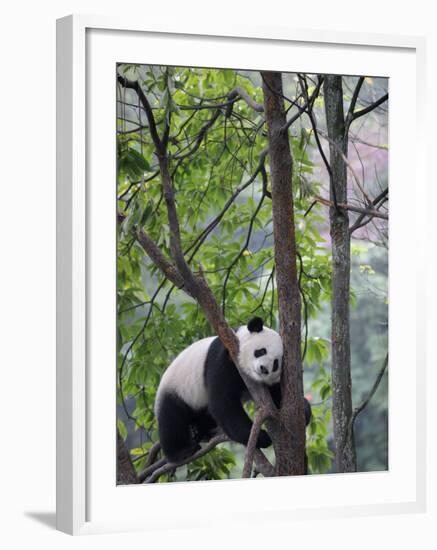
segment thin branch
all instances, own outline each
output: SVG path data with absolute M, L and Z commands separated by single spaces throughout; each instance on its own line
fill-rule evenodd
M 243 255 L 244 251 L 248 249 L 250 242 L 252 234 L 254 223 L 257 216 L 262 207 L 264 200 L 265 196 L 266 195 L 262 194 L 261 198 L 254 212 L 251 217 L 247 233 L 246 239 L 238 254 L 231 263 L 228 268 L 224 281 L 223 285 L 222 298 L 222 308 L 223 314 L 225 314 L 227 290 L 227 284 L 229 280 L 232 270 L 238 262 Z M 265 175 L 265 169 L 264 172 Z
M 146 467 L 138 476 L 139 483 L 143 483 L 147 478 L 149 476 L 155 472 L 156 470 L 165 465 L 169 462 L 163 457 Z
M 302 364 L 304 360 L 307 352 L 308 340 L 308 305 L 305 293 L 304 294 L 303 288 L 301 283 L 303 273 L 308 278 L 314 278 L 305 273 L 303 266 L 303 260 L 301 255 L 296 249 L 296 254 L 298 258 L 300 263 L 300 267 L 298 280 L 298 284 L 303 304 L 304 308 L 303 308 L 305 332 L 304 337 L 304 344 L 302 352 Z
M 326 134 L 323 131 L 319 130 L 320 135 L 336 148 L 342 159 L 350 171 L 355 181 L 357 186 L 363 195 L 368 205 L 371 205 L 372 203 L 371 199 L 365 191 L 359 180 L 359 179 L 352 165 L 344 153 L 339 145 Z
M 382 144 L 372 143 L 350 133 L 349 136 L 349 140 L 354 143 L 359 143 L 368 147 L 369 147 L 385 151 L 386 151 L 390 150 L 387 144 Z
M 354 410 L 351 420 L 351 430 L 357 417 L 366 407 L 374 395 L 379 386 L 388 365 L 388 353 L 387 353 L 381 368 L 369 393 L 365 400 L 357 407 Z
M 258 103 L 250 97 L 250 96 L 244 89 L 240 87 L 236 87 L 230 92 L 228 96 L 230 100 L 236 98 L 240 98 L 244 100 L 248 106 L 257 112 L 264 112 L 264 108 L 263 105 Z
M 227 211 L 232 205 L 237 197 L 250 185 L 255 181 L 257 175 L 261 172 L 265 162 L 265 159 L 268 153 L 268 149 L 264 149 L 260 154 L 260 158 L 259 163 L 255 171 L 249 179 L 238 187 L 227 201 L 220 212 L 196 238 L 184 252 L 186 254 L 194 248 L 194 249 L 187 262 L 191 262 L 194 256 L 207 237 L 215 228 L 219 223 Z
M 362 227 L 368 223 L 374 218 L 371 215 L 364 223 L 363 221 L 367 215 L 366 213 L 363 213 L 359 216 L 358 216 L 354 223 L 349 229 L 350 235 L 356 230 Z M 384 189 L 372 202 L 372 206 L 377 207 L 383 204 L 387 200 L 388 194 L 388 188 Z
M 363 84 L 365 80 L 364 76 L 359 77 L 359 78 L 352 97 L 348 112 L 346 119 L 346 127 L 348 128 L 354 114 L 354 112 L 359 93 Z
M 158 441 L 151 447 L 148 453 L 148 457 L 146 462 L 145 467 L 147 467 L 154 463 L 161 449 L 161 445 L 159 441 Z
M 145 483 L 154 483 L 163 475 L 181 466 L 188 464 L 205 455 L 218 445 L 229 440 L 228 436 L 224 434 L 219 434 L 211 439 L 206 445 L 197 451 L 191 456 L 176 464 L 165 461 L 164 462 L 158 461 L 159 466 L 150 473 L 150 468 L 146 477 L 144 477 L 144 472 L 139 478 Z
M 122 135 L 128 135 L 130 134 L 142 132 L 144 130 L 149 130 L 149 126 L 136 126 L 138 127 L 128 130 L 117 130 L 117 134 Z
M 310 120 L 316 143 L 318 149 L 324 163 L 329 176 L 331 193 L 333 200 L 333 205 L 335 209 L 336 213 L 338 213 L 338 209 L 337 192 L 335 184 L 333 180 L 332 174 L 332 170 L 329 162 L 327 158 L 322 145 L 320 141 L 319 134 L 320 131 L 317 126 L 317 122 L 314 115 L 313 110 L 311 104 L 311 108 L 306 111 Z M 308 88 L 307 83 L 305 79 L 302 75 L 298 75 L 299 81 L 302 91 L 306 95 L 307 103 L 310 104 L 308 93 Z
M 184 288 L 184 279 L 173 264 L 169 261 L 167 259 L 156 244 L 144 230 L 140 229 L 136 232 L 137 240 L 153 262 L 157 265 L 168 279 L 179 288 Z
M 258 438 L 260 433 L 263 422 L 270 416 L 270 412 L 260 408 L 256 413 L 250 434 L 246 449 L 242 478 L 249 478 L 251 475 L 254 458 L 255 451 L 257 447 Z
M 180 161 L 192 155 L 200 146 L 208 130 L 213 126 L 215 122 L 218 118 L 221 113 L 221 111 L 219 108 L 210 119 L 201 129 L 199 132 L 192 148 L 186 153 L 174 156 L 173 159 Z
M 194 105 L 185 105 L 177 104 L 177 107 L 181 110 L 192 110 L 196 111 L 212 109 L 229 107 L 227 106 L 231 105 L 237 101 L 238 97 L 234 97 L 236 98 L 233 98 L 228 101 L 221 103 L 204 104 Z
M 323 77 L 320 77 L 317 85 L 314 91 L 311 96 L 302 107 L 297 102 L 293 102 L 293 105 L 298 108 L 298 113 L 289 119 L 283 129 L 284 130 L 288 129 L 291 125 L 299 119 L 304 113 L 308 113 L 313 107 L 314 103 L 320 92 L 321 87 L 323 83 Z
M 156 123 L 151 106 L 140 85 L 138 81 L 132 81 L 118 74 L 117 79 L 118 81 L 123 87 L 133 89 L 137 94 L 146 114 L 148 120 L 150 133 L 153 141 L 158 152 L 162 152 L 162 144 L 161 140 L 158 135 Z
M 388 215 L 380 212 L 380 211 L 368 208 L 363 208 L 343 203 L 338 203 L 338 208 L 347 210 L 378 218 L 385 219 L 383 220 L 388 220 Z M 334 206 L 334 202 L 319 196 L 316 196 L 315 200 L 320 203 L 326 206 L 332 207 Z
M 330 177 L 332 177 L 332 172 L 331 167 L 320 142 L 319 135 L 318 137 L 319 131 L 317 125 L 312 109 L 308 109 L 307 112 L 312 128 L 316 142 L 318 148 L 323 161 Z M 309 104 L 308 89 L 306 82 L 303 77 L 300 75 L 298 76 L 301 88 L 306 97 L 308 105 Z M 335 190 L 333 187 L 333 194 L 335 198 Z M 336 200 L 334 197 L 334 203 Z
M 347 133 L 352 122 L 374 110 L 383 103 L 388 100 L 389 94 L 387 93 L 376 101 L 365 108 L 355 112 L 348 122 L 345 127 L 345 132 L 347 135 Z

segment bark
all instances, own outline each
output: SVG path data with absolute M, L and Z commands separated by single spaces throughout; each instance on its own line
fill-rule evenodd
M 281 73 L 275 72 L 263 72 L 264 111 L 268 130 L 269 144 L 275 260 L 275 268 L 278 296 L 280 333 L 283 341 L 284 352 L 281 383 L 282 399 L 278 422 L 268 422 L 267 426 L 273 442 L 276 458 L 276 475 L 297 475 L 305 473 L 305 424 L 303 390 L 303 376 L 301 354 L 301 302 L 297 277 L 292 176 L 292 159 L 286 126 L 287 122 L 284 106 Z
M 117 485 L 122 485 L 137 484 L 139 481 L 137 476 L 133 465 L 127 448 L 124 441 L 117 430 Z
M 332 376 L 333 402 L 333 415 L 336 468 L 337 472 L 356 472 L 356 454 L 353 434 L 349 429 L 353 413 L 352 402 L 351 362 L 349 316 L 350 290 L 350 236 L 348 210 L 339 207 L 340 204 L 347 204 L 347 164 L 345 160 L 347 156 L 348 143 L 343 106 L 342 76 L 326 75 L 324 83 L 324 97 L 330 156 L 330 196 L 332 203 L 330 210 L 330 231 L 332 243 Z

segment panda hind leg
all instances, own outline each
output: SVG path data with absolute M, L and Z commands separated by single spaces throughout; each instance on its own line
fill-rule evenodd
M 210 440 L 213 436 L 217 434 L 218 428 L 216 421 L 205 408 L 197 413 L 195 417 L 193 422 L 193 426 L 195 431 L 195 438 L 198 442 Z
M 159 432 L 161 447 L 165 456 L 169 462 L 177 464 L 189 457 L 200 448 L 193 434 L 192 426 L 195 413 L 184 401 L 174 394 L 168 393 L 161 396 L 157 413 Z

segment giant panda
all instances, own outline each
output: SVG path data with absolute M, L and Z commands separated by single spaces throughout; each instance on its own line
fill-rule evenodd
M 160 441 L 163 452 L 169 462 L 178 463 L 189 457 L 200 448 L 200 441 L 208 439 L 220 428 L 234 441 L 246 445 L 252 428 L 252 422 L 243 407 L 242 401 L 249 395 L 245 384 L 227 350 L 218 337 L 208 337 L 195 342 L 181 352 L 174 360 L 163 374 L 156 394 L 155 411 L 158 423 Z M 277 332 L 264 326 L 261 318 L 255 317 L 246 326 L 242 326 L 235 332 L 239 342 L 239 364 L 242 371 L 253 380 L 268 386 L 276 406 L 280 405 L 280 381 L 283 350 L 282 340 Z M 267 447 L 272 443 L 266 431 L 261 430 L 257 445 L 262 448 Z M 305 400 L 306 423 L 308 424 L 311 414 L 310 404 Z

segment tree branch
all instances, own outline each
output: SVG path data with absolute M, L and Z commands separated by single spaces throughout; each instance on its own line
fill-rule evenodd
M 193 146 L 188 152 L 178 155 L 174 155 L 173 159 L 181 161 L 190 156 L 199 148 L 204 138 L 208 131 L 214 124 L 220 115 L 222 110 L 218 109 L 213 115 L 201 129 L 198 134 Z
M 347 131 L 353 116 L 357 100 L 362 86 L 365 80 L 364 76 L 359 77 L 359 78 L 352 97 L 348 112 L 346 119 L 346 131 Z
M 364 218 L 368 215 L 365 213 L 363 213 L 359 216 L 358 216 L 354 223 L 349 229 L 350 235 L 356 230 L 365 225 L 372 220 L 374 216 L 372 215 L 363 223 Z M 380 206 L 387 200 L 388 194 L 388 188 L 384 189 L 379 195 L 372 200 L 372 206 L 377 207 L 378 205 Z
M 322 159 L 324 163 L 329 176 L 330 182 L 330 189 L 333 202 L 336 212 L 338 212 L 337 197 L 337 192 L 335 184 L 332 173 L 331 165 L 327 158 L 319 138 L 319 133 L 320 131 L 317 126 L 317 122 L 314 115 L 312 108 L 307 110 L 307 113 L 310 120 L 316 143 L 318 149 Z M 298 75 L 299 80 L 302 91 L 305 95 L 307 99 L 308 104 L 310 103 L 308 93 L 308 87 L 305 79 L 302 75 Z M 326 83 L 325 86 L 326 89 Z
M 188 457 L 179 463 L 171 463 L 162 459 L 156 463 L 156 467 L 153 471 L 150 467 L 145 475 L 144 471 L 139 477 L 143 483 L 154 483 L 163 475 L 181 466 L 188 464 L 205 455 L 218 445 L 229 440 L 228 436 L 224 434 L 219 434 L 211 439 L 207 444 L 192 455 L 193 456 Z
M 161 445 L 159 441 L 158 441 L 151 447 L 148 453 L 148 457 L 146 462 L 145 467 L 147 467 L 154 463 L 161 449 Z
M 365 208 L 358 207 L 353 205 L 342 203 L 338 203 L 338 208 L 345 210 L 360 213 L 366 215 L 383 219 L 388 221 L 388 215 L 377 210 Z M 324 206 L 332 207 L 334 206 L 334 202 L 319 196 L 316 196 L 315 200 L 320 203 L 326 205 Z
M 368 205 L 373 204 L 370 198 L 366 192 L 361 184 L 357 175 L 352 165 L 346 156 L 337 142 L 336 142 L 323 132 L 319 130 L 320 135 L 329 142 L 332 146 L 336 148 L 343 161 L 346 165 L 351 173 L 354 179 L 357 186 L 361 192 L 365 200 Z
M 156 123 L 151 106 L 140 85 L 138 81 L 132 81 L 120 75 L 117 75 L 117 80 L 123 87 L 133 89 L 137 94 L 146 114 L 148 120 L 150 133 L 155 146 L 158 152 L 161 152 L 163 145 L 157 131 Z
M 351 426 L 352 430 L 355 421 L 357 417 L 366 407 L 376 392 L 382 379 L 386 369 L 388 365 L 388 353 L 387 353 L 381 368 L 369 393 L 367 397 L 359 406 L 355 408 L 351 420 Z
M 367 114 L 375 109 L 383 103 L 388 100 L 389 94 L 387 93 L 376 101 L 370 105 L 369 105 L 365 108 L 353 113 L 353 114 L 347 122 L 346 126 L 345 127 L 345 131 L 346 135 L 349 130 L 349 128 L 353 121 Z
M 242 478 L 249 478 L 251 474 L 254 457 L 259 434 L 263 423 L 270 415 L 269 411 L 263 409 L 259 409 L 256 413 L 250 434 L 246 449 Z
M 185 255 L 194 248 L 194 250 L 190 256 L 188 261 L 191 262 L 195 254 L 207 237 L 215 228 L 220 222 L 224 215 L 234 202 L 237 197 L 250 185 L 255 181 L 257 175 L 264 169 L 265 159 L 268 153 L 268 149 L 264 149 L 260 154 L 259 163 L 253 175 L 245 182 L 238 187 L 224 205 L 221 211 L 195 239 L 185 251 Z
M 296 101 L 292 104 L 297 107 L 298 113 L 289 119 L 283 129 L 286 130 L 304 114 L 309 112 L 313 107 L 314 103 L 320 92 L 321 87 L 323 83 L 323 77 L 320 77 L 317 85 L 314 91 L 311 96 L 302 107 Z
M 136 232 L 136 238 L 147 254 L 156 266 L 160 268 L 163 273 L 166 277 L 168 279 L 180 289 L 184 288 L 184 279 L 173 264 L 166 259 L 164 255 L 156 244 L 147 234 L 144 230 L 138 229 Z
M 227 284 L 229 280 L 232 270 L 238 262 L 242 256 L 245 250 L 248 249 L 253 229 L 254 222 L 263 204 L 265 196 L 263 193 L 259 202 L 255 210 L 250 219 L 249 226 L 247 233 L 246 239 L 238 254 L 231 263 L 227 269 L 227 270 L 223 285 L 222 300 L 222 310 L 224 314 L 226 307 Z
M 236 87 L 229 93 L 228 97 L 230 100 L 236 98 L 240 98 L 244 100 L 248 106 L 257 112 L 264 112 L 264 106 L 258 103 L 250 97 L 250 95 L 241 87 Z

